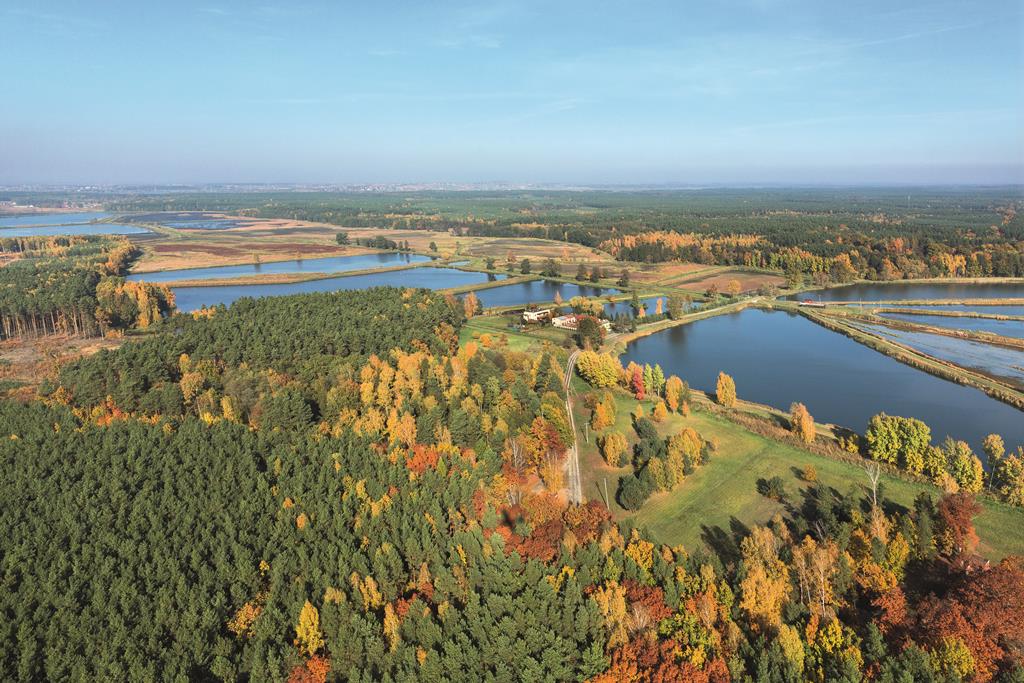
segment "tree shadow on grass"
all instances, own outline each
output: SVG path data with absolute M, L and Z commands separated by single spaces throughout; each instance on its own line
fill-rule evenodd
M 739 562 L 741 556 L 740 549 L 740 542 L 751 533 L 751 528 L 733 515 L 729 522 L 729 530 L 727 531 L 720 526 L 701 525 L 702 532 L 701 537 L 704 542 L 721 561 L 723 565 L 734 565 Z
M 740 554 L 738 545 L 734 539 L 723 529 L 719 526 L 715 526 L 701 525 L 702 532 L 701 537 L 704 542 L 721 561 L 725 565 L 734 564 L 739 561 Z

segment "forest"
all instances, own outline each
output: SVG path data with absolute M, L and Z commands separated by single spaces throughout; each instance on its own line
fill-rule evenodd
M 0 238 L 0 252 L 18 257 L 0 269 L 0 339 L 36 337 L 48 335 L 97 336 L 112 333 L 117 334 L 133 328 L 145 328 L 161 319 L 173 309 L 173 294 L 164 286 L 125 280 L 123 276 L 138 250 L 124 238 L 81 236 L 39 237 Z
M 457 231 L 469 235 L 507 237 L 538 237 L 566 241 L 603 249 L 626 261 L 656 262 L 677 260 L 784 270 L 795 284 L 845 282 L 860 278 L 874 280 L 966 276 L 1024 276 L 1024 217 L 1020 213 L 1020 195 L 1014 188 L 896 188 L 744 189 L 581 191 L 492 191 L 392 193 L 319 193 L 297 192 L 201 193 L 95 196 L 112 211 L 218 210 L 251 216 L 308 220 L 343 226 Z M 10 198 L 46 202 L 47 196 L 8 194 Z
M 250 300 L 155 322 L 146 338 L 72 363 L 31 402 L 0 401 L 3 536 L 0 540 L 0 670 L 11 680 L 536 681 L 1022 681 L 1024 559 L 1009 556 L 994 564 L 978 557 L 974 494 L 921 495 L 909 509 L 886 499 L 884 488 L 855 486 L 843 492 L 821 484 L 765 526 L 732 530 L 707 547 L 666 547 L 627 523 L 617 523 L 598 500 L 574 507 L 563 496 L 565 457 L 574 437 L 565 407 L 564 349 L 546 345 L 539 354 L 511 350 L 499 335 L 458 343 L 465 312 L 461 301 L 425 290 L 382 289 Z M 714 446 L 694 432 L 655 440 L 645 416 L 637 415 L 639 463 L 662 462 L 661 482 L 714 459 Z M 632 390 L 664 395 L 665 409 L 690 410 L 686 384 L 649 367 L 629 369 Z M 880 420 L 870 438 L 880 457 L 909 460 L 890 434 L 907 428 Z M 581 364 L 595 386 L 619 383 L 620 373 L 595 354 Z

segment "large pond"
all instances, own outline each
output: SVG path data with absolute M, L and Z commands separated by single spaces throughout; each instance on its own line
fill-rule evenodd
M 1018 388 L 1024 387 L 1024 351 L 977 341 L 921 332 L 892 329 L 881 325 L 861 324 L 858 326 L 870 332 L 893 340 L 911 347 L 933 357 L 968 368 L 974 369 L 1001 379 Z
M 229 305 L 241 297 L 279 296 L 302 293 L 334 291 L 347 289 L 360 290 L 378 286 L 388 286 L 441 289 L 478 284 L 503 278 L 505 276 L 436 267 L 426 266 L 417 268 L 315 280 L 285 284 L 238 285 L 187 287 L 172 288 L 175 295 L 178 310 L 187 312 L 199 309 L 203 306 Z
M 80 212 L 76 213 L 39 213 L 0 217 L 0 228 L 47 225 L 59 225 L 91 222 L 109 218 L 111 214 L 104 212 Z
M 787 410 L 793 402 L 803 402 L 818 421 L 834 423 L 863 432 L 871 416 L 879 412 L 919 418 L 931 426 L 936 443 L 948 435 L 969 441 L 978 453 L 983 437 L 991 432 L 1003 435 L 1009 450 L 1024 442 L 1024 413 L 971 388 L 963 387 L 912 368 L 841 335 L 833 333 L 796 314 L 749 309 L 739 313 L 723 315 L 659 332 L 629 343 L 622 362 L 659 363 L 666 372 L 677 374 L 696 388 L 713 393 L 719 370 L 734 376 L 739 397 Z
M 343 256 L 228 266 L 173 270 L 129 275 L 128 280 L 143 280 L 149 282 L 170 282 L 182 280 L 230 278 L 254 275 L 308 273 L 328 273 L 370 269 L 426 262 L 432 260 L 427 256 L 391 252 Z
M 613 319 L 619 316 L 634 317 L 635 313 L 632 307 L 631 299 L 628 299 L 615 302 L 611 302 L 604 304 L 603 309 L 605 314 L 609 319 Z M 645 315 L 654 315 L 656 311 L 658 298 L 662 299 L 663 312 L 667 312 L 667 297 L 656 297 L 641 298 L 639 301 L 644 307 Z
M 83 224 L 76 224 L 52 226 L 0 229 L 0 238 L 69 235 L 120 235 L 150 233 L 150 231 L 144 228 L 132 225 L 112 223 L 87 223 Z
M 1024 306 L 1020 305 L 965 305 L 961 304 L 943 305 L 914 305 L 894 304 L 885 306 L 889 308 L 906 308 L 924 311 L 932 310 L 949 311 L 973 311 L 981 313 L 1024 316 Z M 867 306 L 868 311 L 873 307 Z
M 609 294 L 618 294 L 619 290 L 545 280 L 536 280 L 528 282 L 512 284 L 474 292 L 484 308 L 514 306 L 554 301 L 556 294 L 560 296 L 566 305 L 571 298 L 576 296 L 593 297 Z
M 1024 283 L 1001 283 L 997 282 L 980 284 L 940 283 L 930 284 L 891 282 L 887 283 L 863 283 L 831 288 L 819 291 L 792 295 L 786 298 L 793 300 L 810 299 L 828 301 L 874 301 L 897 300 L 952 299 L 985 298 L 1024 298 Z
M 154 223 L 173 228 L 197 230 L 221 230 L 252 225 L 258 219 L 247 219 L 227 218 L 218 213 L 198 211 L 193 212 L 185 211 L 183 212 L 161 212 L 131 215 L 130 219 L 145 223 Z
M 1009 337 L 1024 338 L 1024 321 L 1018 320 L 1004 320 L 989 318 L 957 317 L 951 316 L 886 313 L 881 313 L 880 317 L 937 327 L 966 330 L 991 333 Z M 1021 309 L 1020 315 L 1024 315 L 1024 309 Z

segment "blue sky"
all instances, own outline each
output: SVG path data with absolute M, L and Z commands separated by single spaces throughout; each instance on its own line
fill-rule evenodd
M 990 183 L 1024 181 L 1024 5 L 1020 2 L 721 0 L 717 2 L 406 2 L 157 2 L 6 0 L 0 6 L 0 182 L 459 182 L 492 181 L 555 183 Z

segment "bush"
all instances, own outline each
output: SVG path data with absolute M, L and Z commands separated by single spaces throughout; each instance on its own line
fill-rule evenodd
M 781 502 L 786 498 L 785 488 L 783 479 L 779 476 L 775 476 L 768 480 L 759 480 L 757 485 L 759 493 L 767 498 Z
M 649 494 L 645 487 L 638 478 L 632 475 L 620 476 L 616 498 L 618 502 L 624 509 L 632 511 L 638 510 L 646 500 Z

